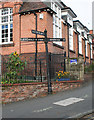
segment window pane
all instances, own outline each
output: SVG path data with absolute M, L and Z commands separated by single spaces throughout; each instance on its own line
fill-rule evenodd
M 11 7 L 10 9 L 10 14 L 14 13 L 13 12 L 13 9 Z
M 8 33 L 8 29 L 6 29 L 5 32 Z
M 2 35 L 4 32 L 4 30 L 2 30 Z
M 8 29 L 8 25 L 5 25 L 5 28 Z
M 8 42 L 8 39 L 5 39 L 5 42 Z
M 5 34 L 5 37 L 8 37 L 8 34 Z
M 10 32 L 13 32 L 13 29 L 10 29 Z
M 4 25 L 2 25 L 2 29 L 4 29 Z
M 13 38 L 10 38 L 10 41 L 13 41 Z
M 12 33 L 11 32 L 10 37 L 12 37 Z
M 8 8 L 6 8 L 2 10 L 2 15 L 4 15 L 8 14 Z
M 9 23 L 13 21 L 13 15 L 12 17 L 13 9 L 11 8 L 3 8 L 5 9 L 1 9 L 1 23 L 2 21 L 3 25 L 1 25 L 1 35 L 2 39 L 1 37 L 3 43 L 4 42 L 9 42 L 8 39 L 10 36 L 10 41 L 13 41 L 13 37 L 12 39 L 13 35 L 13 24 L 11 24 Z M 10 30 L 8 29 L 10 28 Z M 8 32 L 10 31 L 10 33 Z M 10 27 L 9 27 L 9 26 L 10 26 Z
M 10 24 L 10 28 L 13 28 L 13 24 Z
M 2 38 L 4 38 L 4 34 L 3 33 Z
M 2 23 L 7 22 L 8 22 L 8 16 L 4 16 L 6 17 L 2 17 Z
M 4 39 L 2 39 L 2 42 L 4 42 Z
M 13 24 L 10 24 L 10 41 L 13 41 Z
M 10 16 L 10 21 L 13 21 L 13 16 Z

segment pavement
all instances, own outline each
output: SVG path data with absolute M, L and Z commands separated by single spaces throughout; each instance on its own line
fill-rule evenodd
M 90 120 L 94 120 L 94 112 L 87 114 L 82 117 L 81 118 L 81 119 Z

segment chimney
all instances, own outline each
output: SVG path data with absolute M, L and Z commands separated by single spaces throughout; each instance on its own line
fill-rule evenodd
M 93 30 L 91 30 L 90 29 L 89 34 L 93 34 Z

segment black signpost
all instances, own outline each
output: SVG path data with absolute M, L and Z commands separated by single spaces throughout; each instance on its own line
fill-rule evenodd
M 34 34 L 36 34 L 40 35 L 45 36 L 44 32 L 34 30 L 30 31 Z
M 35 40 L 40 41 L 45 41 L 45 38 L 21 38 L 21 41 L 37 41 Z M 50 42 L 58 41 L 65 42 L 65 38 L 47 38 L 47 41 Z
M 46 59 L 47 69 L 47 73 L 48 87 L 48 94 L 52 93 L 51 81 L 50 77 L 49 64 L 48 50 L 48 42 L 59 41 L 65 42 L 66 41 L 65 38 L 47 38 L 47 32 L 46 28 L 44 32 L 32 30 L 32 33 L 35 34 L 41 35 L 46 37 L 44 38 L 21 38 L 21 41 L 33 41 L 31 42 L 36 41 L 44 41 L 45 45 L 46 53 Z
M 47 74 L 48 86 L 48 94 L 52 93 L 51 81 L 50 77 L 49 64 L 48 49 L 48 43 L 47 34 L 47 30 L 44 31 L 45 35 L 45 39 L 44 43 L 45 43 L 46 54 L 46 58 L 47 70 Z

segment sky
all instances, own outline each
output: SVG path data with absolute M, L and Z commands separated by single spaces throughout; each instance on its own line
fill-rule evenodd
M 72 10 L 76 13 L 77 17 L 76 19 L 80 20 L 81 23 L 82 21 L 82 24 L 89 28 L 91 31 L 92 27 L 92 3 L 94 0 L 62 0 L 62 2 L 64 2 L 69 8 L 70 6 Z

